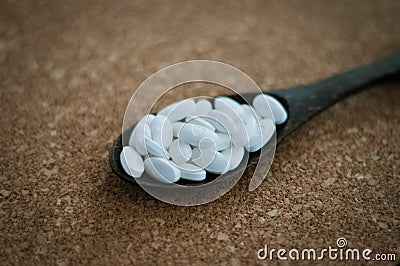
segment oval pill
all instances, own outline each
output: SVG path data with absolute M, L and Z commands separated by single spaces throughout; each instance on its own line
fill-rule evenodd
M 242 109 L 240 104 L 231 98 L 224 96 L 218 96 L 220 97 L 216 97 L 214 101 L 214 105 L 215 109 L 219 110 L 232 117 L 234 121 L 238 121 L 242 115 L 243 109 Z
M 141 120 L 136 126 L 133 130 L 129 141 L 129 145 L 135 148 L 138 153 L 143 156 L 147 154 L 147 151 L 144 140 L 146 138 L 151 138 L 151 130 L 149 126 L 145 123 L 145 120 Z
M 127 164 L 123 150 L 120 154 L 120 161 L 122 166 L 124 170 L 128 175 L 132 176 L 131 172 Z
M 261 131 L 260 124 L 261 118 L 255 111 L 251 106 L 245 105 L 241 105 L 244 111 L 243 115 L 248 118 L 247 119 L 241 120 L 245 127 L 247 140 L 245 146 L 247 150 L 248 150 L 251 145 L 250 142 L 252 143 L 257 142 L 257 139 L 261 139 L 260 134 L 261 136 Z
M 217 174 L 223 174 L 229 171 L 229 163 L 228 158 L 225 157 L 222 153 L 218 152 L 217 152 L 214 159 L 205 169 L 206 171 Z
M 260 133 L 252 136 L 250 137 L 248 145 L 246 148 L 248 151 L 252 152 L 256 151 L 260 149 L 270 140 L 273 135 L 275 131 L 275 125 L 272 119 L 265 118 L 267 119 L 261 119 L 259 130 Z
M 262 119 L 260 123 L 261 127 L 262 134 L 263 138 L 263 144 L 262 148 L 265 144 L 267 144 L 274 134 L 276 130 L 276 127 L 273 120 L 272 119 L 264 118 L 266 119 Z
M 205 120 L 213 125 L 216 129 L 217 130 L 224 133 L 232 133 L 235 129 L 236 126 L 234 121 L 226 114 L 222 111 L 213 109 L 209 112 L 207 116 L 208 116 Z
M 198 166 L 212 173 L 221 174 L 227 172 L 229 169 L 229 164 L 228 159 L 221 153 L 216 150 L 217 149 L 215 145 L 209 145 L 213 143 L 208 140 L 203 140 L 200 144 L 200 146 L 193 149 L 192 158 L 192 162 Z
M 195 101 L 192 99 L 187 99 L 172 104 L 159 111 L 158 114 L 161 115 L 168 117 L 168 119 L 172 122 L 178 121 L 183 119 L 187 116 L 193 114 L 194 110 L 195 112 L 196 105 Z
M 172 142 L 172 143 L 169 149 L 169 153 L 171 157 L 172 161 L 178 165 L 182 164 L 186 162 L 191 159 L 192 154 L 192 150 L 189 144 L 186 143 L 181 140 L 177 139 Z
M 152 114 L 148 114 L 144 116 L 141 120 L 144 120 L 146 124 L 148 124 L 150 126 L 155 117 L 156 116 Z
M 246 105 L 242 105 L 243 113 L 243 117 L 241 117 L 241 121 L 247 126 L 251 126 L 258 125 L 262 118 L 256 111 L 252 106 Z
M 210 130 L 215 131 L 215 127 L 208 122 L 204 119 L 199 116 L 194 115 L 191 115 L 187 116 L 185 121 L 188 123 L 192 123 L 197 125 L 202 126 Z
M 191 157 L 192 162 L 203 169 L 204 169 L 210 165 L 213 161 L 217 152 L 215 147 L 212 151 L 212 149 L 202 149 L 199 147 L 197 147 L 193 149 L 192 154 L 192 159 Z
M 235 146 L 231 146 L 231 147 L 220 152 L 227 158 L 228 158 L 229 164 L 229 170 L 232 170 L 238 167 L 240 164 L 244 156 L 244 147 L 240 146 L 240 147 Z
M 230 147 L 231 145 L 231 139 L 229 135 L 224 133 L 216 133 L 218 138 L 217 138 L 216 142 L 216 146 L 218 151 L 224 150 Z
M 255 110 L 264 118 L 270 118 L 270 114 L 268 106 L 268 103 L 271 111 L 276 124 L 281 124 L 285 122 L 287 118 L 287 113 L 285 109 L 279 101 L 273 97 L 265 94 L 260 94 L 255 97 L 253 101 L 253 105 Z
M 134 132 L 136 128 L 142 128 L 146 126 L 144 125 L 150 125 L 154 118 L 154 115 L 148 114 L 150 115 L 146 115 L 140 119 L 133 129 L 130 136 L 129 141 L 129 145 L 133 147 L 134 147 L 134 141 L 135 137 L 134 136 Z M 148 127 L 147 130 L 144 130 L 144 135 L 147 137 L 151 137 L 151 134 L 150 127 Z
M 185 123 L 183 122 L 173 122 L 172 125 L 173 132 L 173 136 L 177 138 L 179 137 L 179 133 L 183 125 L 185 125 Z
M 206 177 L 206 171 L 203 169 L 193 164 L 189 163 L 184 163 L 176 166 L 180 170 L 181 178 L 192 181 L 201 181 L 205 179 Z
M 231 140 L 233 144 L 240 147 L 246 145 L 248 142 L 249 136 L 248 138 L 248 133 L 244 124 L 241 120 L 236 123 L 236 127 L 234 132 L 232 133 Z
M 144 170 L 144 165 L 143 160 L 139 154 L 133 148 L 129 146 L 125 146 L 120 154 L 120 160 L 123 167 L 123 168 L 127 174 L 133 177 L 138 178 L 141 176 Z
M 151 131 L 152 139 L 163 147 L 168 148 L 171 144 L 173 137 L 173 129 L 171 124 L 168 118 L 162 115 L 158 115 L 156 116 L 155 116 L 150 126 Z
M 144 164 L 145 172 L 150 176 L 156 180 L 163 183 L 173 183 L 179 180 L 180 178 L 180 170 L 176 167 L 168 160 L 164 158 L 154 157 L 148 157 L 144 162 Z
M 145 141 L 145 145 L 147 152 L 156 157 L 160 157 L 164 158 L 169 159 L 170 157 L 169 153 L 158 143 L 149 138 L 145 138 L 144 143 Z
M 204 138 L 209 138 L 215 141 L 216 141 L 218 137 L 217 137 L 216 133 L 204 127 L 195 124 L 187 123 L 182 126 L 180 131 L 179 134 L 179 139 L 187 143 L 195 146 L 199 146 L 200 141 Z
M 195 111 L 194 110 L 193 115 L 207 115 L 208 112 L 212 109 L 212 105 L 210 101 L 205 99 L 201 99 L 196 102 Z
M 215 141 L 209 138 L 203 138 L 200 142 L 199 146 L 201 150 L 203 149 L 207 150 L 220 151 L 228 148 L 230 145 L 231 144 L 229 135 L 228 135 L 224 133 L 216 133 L 217 135 L 217 140 Z

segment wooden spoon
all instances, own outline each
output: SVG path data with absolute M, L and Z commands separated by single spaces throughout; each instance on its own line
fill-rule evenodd
M 400 70 L 400 50 L 379 60 L 333 76 L 319 81 L 288 88 L 272 90 L 265 93 L 277 98 L 283 105 L 288 113 L 288 118 L 285 123 L 277 127 L 277 143 L 279 144 L 297 128 L 313 117 L 337 102 L 356 92 L 374 85 L 380 82 L 386 82 L 398 77 Z M 122 133 L 112 146 L 109 159 L 112 168 L 119 178 L 130 183 L 136 183 L 135 179 L 127 174 L 122 167 L 120 160 L 120 154 L 122 150 Z M 249 93 L 240 95 L 227 95 L 241 103 L 251 102 L 259 93 Z M 195 182 L 180 180 L 178 184 L 187 185 L 197 185 L 207 183 L 215 179 L 217 175 L 207 173 L 206 179 L 201 182 Z M 255 152 L 250 154 L 247 166 L 253 165 L 258 162 L 260 152 Z M 130 134 L 135 125 L 126 130 L 126 134 Z

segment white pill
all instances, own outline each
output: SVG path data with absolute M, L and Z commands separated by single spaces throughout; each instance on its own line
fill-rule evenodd
M 255 97 L 253 101 L 253 105 L 255 110 L 264 118 L 270 118 L 270 114 L 268 106 L 268 103 L 271 109 L 272 113 L 272 114 L 276 124 L 281 124 L 285 122 L 287 118 L 287 113 L 285 109 L 279 101 L 273 97 L 265 94 L 260 94 Z
M 236 126 L 234 121 L 226 114 L 222 111 L 213 109 L 209 112 L 207 116 L 208 116 L 205 120 L 213 125 L 216 129 L 217 130 L 224 133 L 230 133 L 234 132 Z
M 133 177 L 138 178 L 141 176 L 144 170 L 144 165 L 143 160 L 139 154 L 133 148 L 129 146 L 125 146 L 122 151 L 120 155 L 120 160 L 124 170 L 128 174 Z
M 230 147 L 231 145 L 231 139 L 229 135 L 224 133 L 216 133 L 218 137 L 216 141 L 216 146 L 218 151 L 224 150 Z
M 252 152 L 256 151 L 260 149 L 270 140 L 273 135 L 275 131 L 275 125 L 272 119 L 265 118 L 267 119 L 262 119 L 260 123 L 260 134 L 256 134 L 251 136 L 249 140 L 248 146 L 244 147 L 249 151 Z
M 172 123 L 173 135 L 174 137 L 179 138 L 179 133 L 181 129 L 186 123 L 182 122 L 174 122 Z
M 228 158 L 229 164 L 229 170 L 232 170 L 238 167 L 242 160 L 244 156 L 244 147 L 240 146 L 240 147 L 235 146 L 231 146 L 231 147 L 220 152 L 227 158 Z
M 240 122 L 244 125 L 246 132 L 246 138 L 247 138 L 245 146 L 249 147 L 248 146 L 248 142 L 249 142 L 251 138 L 256 138 L 253 136 L 260 136 L 261 134 L 260 124 L 261 118 L 250 105 L 242 105 L 244 119 Z M 238 137 L 239 133 L 235 131 L 234 137 Z M 238 146 L 242 143 L 234 143 Z M 238 123 L 239 127 L 241 127 L 240 123 L 239 125 Z M 243 140 L 240 142 L 244 142 Z
M 215 141 L 212 139 L 208 138 L 204 138 L 201 140 L 199 145 L 200 149 L 203 149 L 216 151 L 220 151 L 228 148 L 231 144 L 229 135 L 228 135 L 224 133 L 216 133 L 217 135 L 217 140 Z
M 276 127 L 273 120 L 272 119 L 264 118 L 266 119 L 262 119 L 260 123 L 263 137 L 263 147 L 266 143 L 267 144 L 274 134 L 276 130 Z
M 173 183 L 179 180 L 180 176 L 180 170 L 176 167 L 168 160 L 164 158 L 154 157 L 149 157 L 144 161 L 144 165 L 146 173 L 156 180 L 163 183 Z
M 203 138 L 205 139 L 202 139 L 199 145 L 199 147 L 194 148 L 192 152 L 192 156 L 191 158 L 193 163 L 204 169 L 205 168 L 209 165 L 211 164 L 215 157 L 216 152 L 217 154 L 217 149 L 215 141 L 208 138 Z
M 217 149 L 216 140 L 206 137 L 201 140 L 198 146 L 201 150 L 208 150 L 214 152 L 214 153 L 218 151 Z M 218 134 L 217 137 L 218 139 Z
M 241 120 L 246 126 L 248 125 L 252 126 L 254 125 L 258 125 L 262 118 L 256 111 L 253 107 L 249 105 L 244 104 L 242 105 L 243 113 L 243 117 L 242 115 Z
M 205 99 L 201 99 L 196 102 L 195 112 L 194 110 L 193 116 L 194 115 L 207 115 L 208 112 L 212 109 L 212 105 L 210 101 Z
M 193 115 L 188 115 L 190 116 L 187 116 L 185 121 L 188 123 L 191 123 L 202 126 L 213 131 L 215 131 L 215 127 L 208 122 L 204 119 L 201 117 Z
M 182 126 L 180 131 L 179 134 L 179 139 L 187 143 L 195 146 L 199 146 L 200 141 L 204 138 L 209 138 L 215 141 L 216 141 L 218 137 L 217 137 L 216 133 L 204 127 L 197 125 L 189 123 L 186 123 L 186 124 Z
M 176 167 L 180 170 L 181 176 L 181 178 L 192 181 L 201 181 L 205 179 L 206 177 L 206 171 L 203 169 L 193 164 L 189 163 L 184 163 L 179 165 Z
M 159 144 L 151 139 L 147 138 L 145 138 L 144 143 L 145 141 L 145 145 L 147 152 L 156 157 L 160 157 L 168 159 L 170 158 L 170 154 Z
M 172 104 L 159 111 L 158 114 L 161 115 L 168 117 L 168 119 L 172 122 L 178 121 L 185 118 L 186 116 L 191 115 L 195 111 L 196 105 L 195 101 L 192 99 L 185 99 L 187 100 L 180 101 Z
M 245 145 L 245 149 L 250 152 L 254 152 L 260 149 L 262 146 L 263 141 L 262 140 L 262 136 L 260 135 L 252 135 L 251 137 L 250 135 L 249 141 L 247 145 Z
M 127 164 L 123 150 L 120 154 L 120 161 L 122 166 L 124 170 L 128 175 L 132 176 L 131 172 Z M 127 147 L 129 146 L 124 146 Z
M 240 104 L 234 100 L 228 97 L 224 96 L 222 96 L 215 98 L 214 103 L 214 105 L 215 109 L 219 110 L 230 116 L 234 121 L 238 121 L 243 113 L 243 109 L 242 109 Z
M 210 165 L 214 159 L 215 157 L 215 152 L 207 151 L 201 151 L 199 147 L 195 147 L 192 152 L 192 156 L 191 161 L 195 164 L 203 169 L 204 169 Z
M 235 130 L 232 134 L 231 139 L 232 143 L 237 146 L 243 146 L 247 144 L 249 139 L 246 127 L 242 121 L 238 121 L 236 124 L 236 126 Z
M 212 173 L 220 174 L 225 173 L 229 170 L 229 163 L 228 158 L 227 158 L 222 154 L 221 153 L 216 151 L 216 147 L 213 149 L 203 148 L 203 145 L 199 146 L 201 147 L 196 147 L 193 151 L 192 156 L 192 160 L 195 164 L 204 169 Z
M 154 120 L 155 116 L 151 114 L 148 114 L 144 116 L 141 120 L 144 120 L 146 124 L 150 125 L 149 126 L 151 125 L 153 120 Z
M 217 174 L 223 174 L 229 171 L 229 162 L 228 160 L 222 153 L 218 152 L 215 155 L 215 157 L 211 164 L 208 165 L 205 169 L 206 171 Z
M 147 124 L 145 119 L 141 119 L 135 127 L 132 132 L 131 137 L 130 135 L 129 145 L 135 148 L 138 153 L 143 156 L 147 154 L 147 151 L 144 140 L 146 138 L 151 138 L 151 130 L 149 126 Z
M 141 123 L 145 123 L 150 126 L 155 117 L 155 116 L 151 114 L 146 114 L 148 115 L 144 115 L 138 122 L 138 124 Z
M 167 149 L 170 145 L 172 141 L 173 137 L 173 129 L 171 124 L 168 118 L 164 116 L 160 115 L 156 115 L 158 116 L 155 116 L 150 126 L 151 131 L 152 139 L 163 147 Z
M 181 140 L 177 139 L 172 142 L 170 147 L 169 149 L 169 153 L 174 163 L 178 165 L 182 164 L 186 162 L 191 158 L 192 154 L 192 150 L 189 144 L 186 143 Z

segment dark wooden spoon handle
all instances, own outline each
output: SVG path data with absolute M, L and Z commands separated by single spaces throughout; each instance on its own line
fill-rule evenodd
M 278 143 L 280 142 L 297 128 L 312 117 L 326 109 L 335 103 L 352 94 L 360 90 L 381 82 L 387 81 L 394 77 L 398 77 L 400 73 L 400 50 L 379 60 L 333 76 L 319 81 L 290 88 L 270 91 L 268 93 L 278 98 L 285 106 L 290 114 L 286 124 L 278 128 Z

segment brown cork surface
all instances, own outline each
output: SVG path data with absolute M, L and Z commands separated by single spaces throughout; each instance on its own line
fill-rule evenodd
M 123 183 L 111 171 L 107 157 L 113 141 L 121 132 L 123 115 L 129 99 L 134 91 L 146 77 L 165 66 L 185 60 L 200 59 L 218 60 L 235 66 L 247 73 L 264 89 L 286 87 L 319 79 L 376 59 L 400 48 L 399 1 L 174 1 L 5 1 L 0 2 L 0 147 L 0 264 L 118 265 L 125 264 L 148 265 L 202 264 L 245 265 L 269 262 L 257 260 L 256 252 L 266 244 L 272 248 L 320 249 L 335 246 L 337 237 L 345 237 L 350 248 L 370 248 L 376 253 L 397 253 L 397 263 L 400 258 L 400 157 L 400 83 L 377 86 L 340 102 L 305 125 L 278 147 L 272 168 L 263 184 L 253 193 L 248 192 L 250 170 L 231 191 L 215 202 L 197 207 L 179 207 L 166 204 L 154 199 L 139 188 Z

